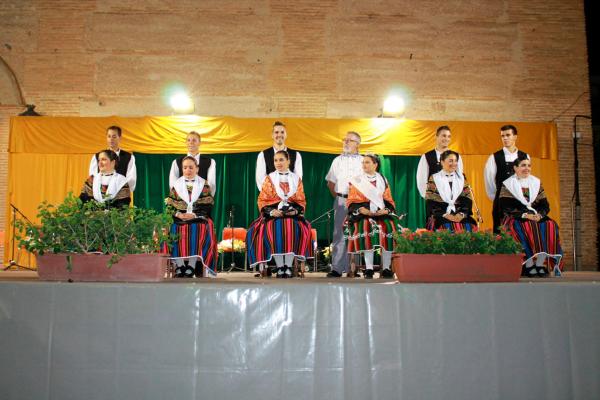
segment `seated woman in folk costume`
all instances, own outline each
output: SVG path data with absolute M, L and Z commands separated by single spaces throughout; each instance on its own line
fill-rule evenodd
M 514 238 L 523 246 L 526 260 L 521 275 L 533 277 L 541 277 L 549 275 L 545 267 L 546 259 L 550 258 L 553 264 L 558 267 L 554 272 L 560 274 L 561 264 L 563 253 L 560 242 L 559 228 L 555 221 L 548 217 L 550 207 L 540 180 L 531 174 L 531 161 L 526 157 L 518 157 L 514 162 L 513 168 L 516 173 L 504 181 L 500 191 L 499 204 L 503 217 L 503 224 Z
M 393 233 L 397 230 L 401 230 L 400 218 L 394 214 L 395 204 L 391 196 L 390 188 L 386 178 L 377 172 L 380 165 L 380 160 L 378 156 L 373 154 L 368 154 L 363 157 L 362 165 L 363 173 L 350 179 L 349 192 L 347 202 L 348 213 L 346 221 L 346 228 L 347 248 L 352 261 L 354 255 L 364 255 L 366 268 L 365 273 L 365 279 L 372 279 L 374 275 L 374 250 L 380 247 L 382 269 L 380 273 L 380 278 L 393 278 L 393 273 L 390 268 L 393 248 Z M 350 276 L 354 276 L 354 263 L 352 262 Z
M 98 153 L 98 171 L 89 177 L 84 183 L 79 197 L 83 203 L 93 201 L 108 207 L 127 208 L 131 201 L 131 193 L 126 177 L 116 172 L 115 169 L 117 162 L 117 155 L 114 151 L 107 149 Z
M 178 241 L 172 244 L 171 257 L 176 266 L 175 277 L 216 277 L 217 253 L 217 245 L 215 232 L 211 214 L 214 201 L 209 183 L 198 175 L 198 165 L 196 159 L 191 156 L 186 156 L 182 161 L 183 174 L 175 182 L 166 201 L 167 211 L 173 214 L 173 222 L 170 233 L 178 237 Z
M 477 223 L 473 218 L 472 208 L 473 202 L 472 191 L 470 186 L 463 174 L 457 172 L 458 160 L 458 154 L 450 149 L 441 154 L 440 159 L 442 170 L 434 174 L 430 177 L 427 185 L 426 198 L 427 229 L 432 231 L 444 229 L 455 232 L 468 231 L 477 231 Z
M 274 161 L 276 170 L 268 175 L 264 180 L 258 199 L 258 206 L 261 216 L 253 222 L 248 229 L 246 241 L 249 262 L 252 267 L 259 265 L 261 274 L 265 274 L 264 264 L 273 258 L 276 264 L 278 278 L 291 278 L 293 263 L 295 259 L 302 263 L 309 258 L 313 258 L 313 247 L 311 237 L 311 224 L 303 218 L 306 202 L 302 180 L 294 173 L 289 170 L 290 161 L 288 153 L 284 150 L 275 152 Z

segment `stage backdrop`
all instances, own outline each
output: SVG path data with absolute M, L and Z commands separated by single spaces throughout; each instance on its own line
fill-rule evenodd
M 208 117 L 187 116 L 183 117 L 151 117 L 133 118 L 111 117 L 94 118 L 82 117 L 12 117 L 10 126 L 9 161 L 9 186 L 6 218 L 5 263 L 10 256 L 12 204 L 35 222 L 37 206 L 44 200 L 58 204 L 70 190 L 78 195 L 85 177 L 92 154 L 105 147 L 105 129 L 112 124 L 123 127 L 122 148 L 135 153 L 139 179 L 133 201 L 137 206 L 161 209 L 168 190 L 168 172 L 173 158 L 186 152 L 185 135 L 193 129 L 202 135 L 201 152 L 215 159 L 217 164 L 217 184 L 216 205 L 213 215 L 219 239 L 233 209 L 234 226 L 247 226 L 258 215 L 254 175 L 257 152 L 272 145 L 271 126 L 275 119 L 258 118 Z M 362 136 L 361 152 L 373 152 L 384 155 L 381 170 L 390 182 L 398 213 L 407 213 L 405 225 L 412 228 L 424 225 L 424 202 L 418 195 L 414 179 L 419 155 L 433 148 L 435 129 L 444 123 L 451 127 L 453 136 L 451 148 L 461 153 L 464 158 L 465 173 L 473 186 L 476 200 L 484 216 L 484 228 L 491 228 L 491 203 L 485 194 L 483 179 L 483 168 L 489 155 L 500 148 L 499 128 L 507 122 L 473 122 L 419 121 L 383 118 L 375 119 L 326 119 L 280 118 L 287 126 L 289 146 L 302 151 L 305 188 L 308 200 L 307 219 L 312 220 L 329 210 L 332 203 L 324 179 L 332 159 L 341 152 L 341 139 L 348 130 L 358 131 Z M 541 178 L 548 194 L 554 218 L 559 221 L 559 189 L 556 126 L 550 123 L 527 123 L 511 122 L 519 128 L 518 147 L 531 155 L 534 174 Z M 322 240 L 327 234 L 327 217 L 314 224 Z
M 224 182 L 217 187 L 215 210 L 213 214 L 217 232 L 222 232 L 222 228 L 229 224 L 229 218 L 233 218 L 233 226 L 247 227 L 251 221 L 258 216 L 257 200 L 258 192 L 255 181 L 256 152 L 233 154 L 214 154 L 210 155 L 217 163 L 217 182 Z M 421 225 L 425 214 L 424 203 L 420 199 L 414 180 L 419 157 L 415 156 L 385 156 L 382 162 L 382 170 L 389 179 L 399 213 L 406 213 L 406 225 L 414 227 Z M 335 155 L 318 153 L 302 152 L 305 191 L 308 199 L 306 217 L 312 221 L 321 216 L 313 225 L 318 231 L 318 236 L 325 240 L 328 231 L 333 232 L 333 215 L 331 215 L 331 224 L 328 229 L 328 218 L 322 215 L 332 208 L 332 199 L 326 187 L 325 177 Z M 168 190 L 168 175 L 173 158 L 180 156 L 176 154 L 153 154 L 135 153 L 138 170 L 138 180 L 134 200 L 135 206 L 162 210 L 164 206 L 164 199 Z M 402 173 L 392 173 L 392 171 L 402 171 Z

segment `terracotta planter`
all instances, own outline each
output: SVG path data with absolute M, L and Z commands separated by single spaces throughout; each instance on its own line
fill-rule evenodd
M 460 282 L 515 282 L 519 280 L 521 271 L 522 254 L 494 255 L 449 255 L 427 254 L 398 254 L 394 253 L 392 264 L 398 281 L 403 282 L 443 283 Z
M 66 254 L 46 254 L 37 258 L 38 274 L 41 280 L 60 281 L 66 281 L 70 279 L 74 281 L 114 281 L 137 282 L 155 282 L 162 281 L 165 277 L 167 262 L 167 257 L 157 254 L 134 254 L 126 255 L 110 268 L 106 267 L 110 256 L 101 254 L 72 254 L 72 271 L 66 270 L 67 263 Z

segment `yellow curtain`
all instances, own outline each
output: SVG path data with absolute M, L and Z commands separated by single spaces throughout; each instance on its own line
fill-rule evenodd
M 9 152 L 9 184 L 7 200 L 4 262 L 10 258 L 12 214 L 10 204 L 14 205 L 36 223 L 37 206 L 44 200 L 54 204 L 62 201 L 69 191 L 78 194 L 85 179 L 92 154 L 105 146 L 105 129 L 111 125 L 119 125 L 124 129 L 122 145 L 125 150 L 147 153 L 185 153 L 185 133 L 196 129 L 202 136 L 201 152 L 209 153 L 257 152 L 271 145 L 271 127 L 274 119 L 219 117 L 153 117 L 133 118 L 113 117 L 95 118 L 73 117 L 12 117 L 10 127 Z M 491 203 L 485 194 L 482 170 L 489 155 L 501 147 L 499 135 L 500 122 L 446 122 L 387 119 L 324 119 L 280 118 L 287 126 L 289 146 L 304 151 L 336 154 L 340 152 L 342 135 L 349 130 L 355 130 L 362 135 L 361 151 L 392 155 L 418 155 L 433 148 L 435 128 L 445 123 L 452 128 L 452 147 L 464 157 L 465 174 L 473 186 L 476 201 L 484 217 L 484 228 L 491 228 Z M 514 123 L 519 129 L 518 146 L 532 156 L 533 174 L 541 178 L 549 199 L 553 218 L 560 222 L 556 126 L 550 123 L 522 123 Z
M 93 118 L 79 117 L 12 117 L 9 153 L 77 154 L 86 153 L 92 154 L 103 147 L 106 128 L 111 125 L 118 125 L 124 130 L 122 144 L 123 149 L 146 153 L 185 153 L 185 134 L 193 129 L 202 135 L 202 153 L 232 153 L 260 151 L 272 143 L 271 134 L 273 119 L 260 118 L 208 117 L 184 116 L 180 117 L 150 117 L 134 118 L 112 117 Z M 419 155 L 433 148 L 435 129 L 442 124 L 448 124 L 452 130 L 452 148 L 464 155 L 489 155 L 500 148 L 499 128 L 506 123 L 494 122 L 447 122 L 406 120 L 386 118 L 362 119 L 331 119 L 281 118 L 287 126 L 288 146 L 304 151 L 335 154 L 340 152 L 340 139 L 348 130 L 358 131 L 364 137 L 360 149 L 387 155 Z M 558 152 L 555 123 L 524 123 L 513 123 L 519 127 L 519 147 L 528 152 L 532 157 L 556 160 Z

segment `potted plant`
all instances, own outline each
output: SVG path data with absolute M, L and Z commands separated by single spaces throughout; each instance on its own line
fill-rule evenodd
M 398 280 L 402 282 L 503 282 L 518 281 L 521 273 L 522 251 L 521 247 L 505 230 L 498 234 L 489 231 L 467 232 L 459 232 L 455 233 L 443 230 L 433 232 L 421 229 L 414 232 L 406 229 L 394 234 L 395 246 L 393 258 L 393 268 Z
M 41 279 L 50 280 L 109 281 L 158 281 L 163 279 L 166 271 L 166 256 L 159 254 L 161 244 L 169 240 L 168 230 L 172 218 L 166 214 L 160 214 L 152 210 L 133 208 L 120 209 L 107 207 L 94 202 L 83 203 L 70 193 L 63 203 L 56 206 L 44 202 L 38 207 L 40 224 L 36 225 L 23 221 L 14 222 L 18 231 L 16 238 L 27 251 L 36 254 L 39 275 Z

